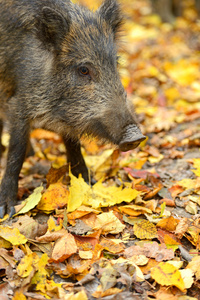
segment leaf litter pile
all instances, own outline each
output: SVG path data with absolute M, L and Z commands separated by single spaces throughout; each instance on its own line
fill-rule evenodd
M 48 299 L 80 300 L 91 299 L 138 299 L 179 300 L 200 299 L 200 149 L 200 23 L 192 7 L 187 8 L 183 17 L 177 18 L 174 24 L 162 23 L 157 15 L 152 15 L 148 1 L 124 1 L 124 11 L 127 18 L 124 28 L 125 35 L 120 54 L 122 81 L 127 91 L 129 101 L 133 101 L 143 133 L 148 137 L 137 149 L 123 154 L 110 145 L 101 145 L 98 141 L 83 139 L 82 143 L 85 160 L 96 183 L 91 186 L 85 183 L 83 179 L 74 177 L 66 164 L 65 151 L 61 139 L 56 134 L 37 129 L 32 132 L 31 139 L 35 152 L 34 156 L 27 158 L 20 173 L 17 213 L 10 221 L 7 216 L 0 222 L 0 294 L 3 300 Z M 7 144 L 8 137 L 5 132 L 3 143 Z M 84 1 L 88 5 L 94 6 L 93 1 Z M 5 161 L 5 155 L 2 160 L 2 174 Z

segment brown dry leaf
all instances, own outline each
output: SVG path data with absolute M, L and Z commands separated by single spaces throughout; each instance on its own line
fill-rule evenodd
M 21 234 L 22 234 L 28 239 L 33 239 L 37 236 L 39 229 L 39 225 L 37 221 L 36 221 L 32 218 L 27 215 L 23 215 L 25 216 L 20 216 L 17 222 L 13 223 L 13 227 L 16 228 L 18 228 Z
M 193 279 L 194 274 L 192 270 L 190 269 L 182 269 L 184 270 L 180 270 L 181 276 L 183 279 L 186 290 L 187 289 L 191 288 L 191 286 L 192 286 L 194 282 L 194 277 Z
M 144 196 L 144 200 L 148 200 L 153 198 L 162 188 L 162 186 L 158 186 L 160 187 L 156 187 L 152 190 L 154 191 L 151 191 L 147 194 Z
M 45 235 L 44 235 L 36 238 L 36 239 L 38 242 L 49 243 L 57 240 L 65 235 L 66 231 L 65 229 L 61 229 L 61 230 L 54 232 L 49 233 L 48 231 Z
M 186 211 L 193 215 L 196 215 L 198 211 L 197 203 L 195 203 L 192 201 L 188 201 L 188 202 L 185 208 Z
M 176 205 L 174 200 L 166 198 L 162 198 L 164 199 L 159 200 L 159 204 L 165 203 L 167 205 L 165 206 L 175 207 Z
M 68 202 L 69 192 L 67 189 L 67 187 L 61 183 L 53 183 L 55 184 L 51 184 L 42 196 L 42 198 L 37 206 L 38 209 L 49 213 L 54 210 L 66 206 L 67 202 Z
M 192 270 L 195 275 L 196 279 L 196 280 L 200 280 L 200 267 L 199 269 L 200 263 L 200 256 L 195 256 L 194 258 L 193 256 L 191 263 L 190 261 L 186 268 Z
M 123 231 L 125 227 L 115 215 L 115 214 L 111 211 L 107 213 L 103 213 L 97 216 L 96 219 L 95 225 L 93 229 L 93 230 L 97 230 L 101 229 L 102 231 L 102 233 L 107 234 L 105 233 L 115 234 L 119 233 Z
M 82 279 L 87 273 L 88 275 L 88 271 L 91 267 L 91 260 L 81 260 L 78 254 L 71 255 L 68 259 L 66 268 L 70 275 L 74 274 L 77 275 L 80 275 L 80 277 L 78 276 L 77 277 L 78 280 Z
M 69 166 L 67 165 L 65 165 L 57 169 L 53 167 L 51 167 L 47 175 L 46 174 L 47 183 L 47 187 L 49 187 L 49 185 L 56 183 L 64 176 L 65 176 L 68 171 L 69 171 Z
M 76 236 L 78 235 L 74 236 L 76 243 L 77 246 L 79 250 L 87 251 L 90 250 L 94 250 L 95 247 L 99 240 L 99 235 L 93 237 L 92 235 L 84 236 Z
M 134 232 L 134 234 L 138 237 L 136 238 L 145 239 L 152 239 L 157 237 L 157 230 L 155 225 L 147 220 L 142 220 L 139 222 L 135 223 L 133 228 Z
M 175 267 L 169 263 L 161 262 L 156 266 L 151 269 L 151 275 L 154 280 L 158 283 L 165 286 L 174 286 L 178 287 L 181 291 L 185 291 L 185 287 L 183 279 L 179 270 Z
M 183 192 L 185 190 L 179 185 L 173 185 L 170 189 L 169 187 L 169 192 L 170 192 L 172 197 L 174 198 L 179 194 Z
M 102 299 L 104 297 L 113 295 L 118 294 L 121 292 L 123 291 L 118 288 L 111 288 L 107 290 L 104 292 L 100 290 L 99 291 L 100 287 L 99 289 L 92 294 L 92 296 L 98 299 Z
M 159 290 L 156 293 L 155 291 L 155 296 L 157 300 L 179 300 L 179 296 L 177 295 L 172 294 L 172 291 L 168 288 L 170 287 L 163 287 L 161 286 Z
M 157 223 L 157 227 L 159 227 L 166 230 L 171 232 L 175 231 L 178 224 L 179 224 L 179 220 L 175 219 L 173 216 L 169 216 L 171 217 L 165 218 L 161 220 Z
M 1 248 L 0 249 L 0 257 L 2 257 L 5 262 L 9 263 L 9 265 L 13 268 L 17 267 L 16 266 L 16 261 L 10 254 L 8 250 Z M 3 260 L 3 264 L 5 267 L 5 264 Z
M 101 213 L 100 212 L 99 210 L 96 210 L 90 207 L 88 207 L 83 205 L 81 206 L 74 211 L 70 213 L 67 214 L 67 217 L 69 222 L 72 221 L 72 222 L 76 220 L 77 219 L 84 217 L 82 216 L 87 216 L 92 213 L 97 214 Z
M 94 213 L 90 213 L 90 214 L 83 217 L 81 219 L 86 225 L 93 229 L 95 227 L 97 219 L 97 215 Z
M 145 265 L 139 265 L 141 270 L 144 275 L 146 275 L 150 273 L 150 271 L 153 267 L 158 265 L 160 263 L 155 260 L 156 259 L 149 258 L 147 264 Z
M 179 222 L 174 233 L 180 238 L 182 238 L 186 231 L 188 230 L 189 226 L 189 220 L 186 218 L 181 218 L 183 219 L 179 220 Z
M 110 252 L 115 254 L 124 251 L 125 247 L 123 243 L 121 242 L 122 243 L 117 243 L 111 240 L 112 239 L 102 238 L 100 242 L 100 245 L 106 250 Z
M 62 262 L 73 254 L 77 252 L 78 249 L 74 238 L 72 234 L 71 234 L 66 231 L 65 235 L 63 236 L 58 240 L 56 242 L 54 246 L 51 258 L 51 261 L 57 261 Z
M 157 242 L 153 242 L 149 243 L 145 243 L 143 246 L 144 247 L 138 246 L 132 246 L 125 249 L 124 254 L 127 258 L 129 258 L 135 255 L 144 255 L 147 257 L 151 258 L 155 258 L 157 262 L 158 261 L 169 260 L 174 258 L 174 251 L 171 249 L 167 249 L 166 245 L 164 244 L 159 245 Z

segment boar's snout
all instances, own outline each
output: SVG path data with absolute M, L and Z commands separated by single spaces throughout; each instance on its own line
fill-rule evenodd
M 135 148 L 139 146 L 140 143 L 146 139 L 146 138 L 141 132 L 137 125 L 130 125 L 128 126 L 127 126 L 123 137 L 120 143 L 119 142 L 119 147 L 121 151 L 128 151 Z

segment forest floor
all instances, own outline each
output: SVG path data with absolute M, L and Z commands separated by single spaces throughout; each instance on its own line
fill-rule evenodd
M 110 145 L 103 145 L 95 140 L 82 139 L 84 158 L 96 183 L 91 187 L 81 178 L 76 178 L 67 170 L 64 146 L 60 137 L 53 133 L 38 129 L 32 131 L 31 140 L 36 154 L 26 159 L 20 174 L 17 213 L 10 221 L 7 216 L 0 223 L 0 290 L 1 300 L 50 299 L 79 300 L 92 299 L 119 300 L 124 299 L 191 300 L 200 299 L 200 147 L 200 22 L 192 8 L 187 9 L 184 16 L 176 19 L 174 24 L 162 23 L 159 17 L 152 14 L 148 1 L 124 0 L 123 5 L 126 18 L 120 50 L 120 71 L 123 84 L 127 91 L 129 101 L 133 101 L 142 132 L 148 137 L 137 149 L 124 153 Z M 8 134 L 4 133 L 3 140 L 4 146 L 8 144 Z M 6 152 L 2 161 L 2 176 L 5 164 Z M 87 5 L 93 5 L 92 1 L 86 0 Z

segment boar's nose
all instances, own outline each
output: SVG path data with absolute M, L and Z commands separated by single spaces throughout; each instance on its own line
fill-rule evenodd
M 121 151 L 128 151 L 135 148 L 139 146 L 140 143 L 146 139 L 146 138 L 141 132 L 139 128 L 135 125 L 130 125 L 126 127 L 125 133 L 120 143 L 119 142 L 119 147 Z

